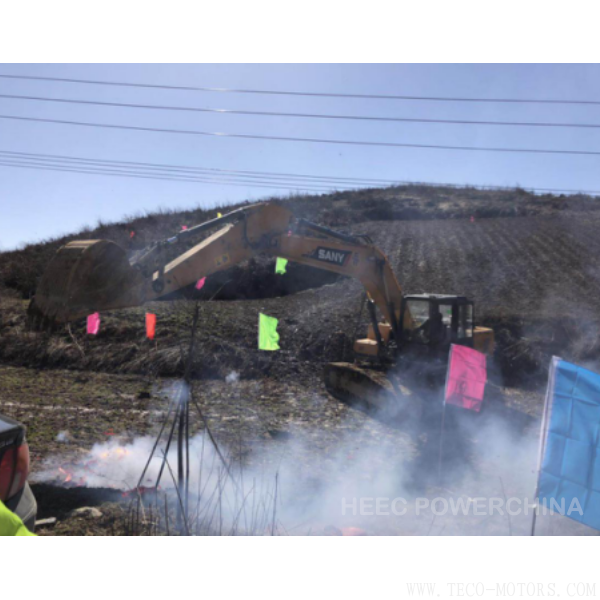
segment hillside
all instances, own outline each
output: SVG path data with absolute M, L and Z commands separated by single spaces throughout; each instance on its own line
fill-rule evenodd
M 131 533 L 127 508 L 130 497 L 115 485 L 110 461 L 89 460 L 94 448 L 118 447 L 120 459 L 147 435 L 154 435 L 168 414 L 184 368 L 195 307 L 199 310 L 197 341 L 193 354 L 192 385 L 207 421 L 192 417 L 192 432 L 209 426 L 222 450 L 252 474 L 278 470 L 287 455 L 286 468 L 303 491 L 293 503 L 293 519 L 310 523 L 310 532 L 327 531 L 329 524 L 360 526 L 370 531 L 429 534 L 432 521 L 344 521 L 330 506 L 340 506 L 336 494 L 351 482 L 374 485 L 400 473 L 418 493 L 440 493 L 427 487 L 439 452 L 437 426 L 412 416 L 405 422 L 363 411 L 328 394 L 321 380 L 322 363 L 353 359 L 352 341 L 367 330 L 363 288 L 358 282 L 292 263 L 284 276 L 275 275 L 273 260 L 259 257 L 209 278 L 201 293 L 186 289 L 176 299 L 104 314 L 98 336 L 86 336 L 84 319 L 50 333 L 27 330 L 26 310 L 37 281 L 57 247 L 74 238 L 109 238 L 134 253 L 150 242 L 216 216 L 216 211 L 191 211 L 167 211 L 109 224 L 0 255 L 0 411 L 26 424 L 33 463 L 32 481 L 41 517 L 58 517 L 57 527 L 40 529 L 42 535 Z M 497 348 L 490 366 L 483 421 L 463 423 L 446 440 L 454 439 L 457 455 L 444 464 L 458 493 L 468 497 L 504 494 L 521 498 L 531 493 L 539 423 L 550 356 L 557 355 L 597 369 L 600 365 L 599 241 L 600 203 L 589 197 L 534 196 L 521 190 L 487 191 L 471 189 L 407 187 L 284 199 L 296 214 L 341 231 L 368 235 L 384 251 L 405 291 L 468 294 L 475 302 L 478 322 L 495 328 Z M 259 311 L 279 318 L 280 352 L 257 351 L 257 319 Z M 447 525 L 449 531 L 491 534 L 505 533 L 505 519 Z M 159 318 L 155 342 L 145 339 L 144 312 L 153 311 Z M 98 505 L 103 516 L 97 519 L 72 517 L 71 509 Z M 129 460 L 136 475 L 149 456 L 132 450 Z M 559 524 L 567 533 L 584 533 L 567 518 Z M 516 532 L 529 532 L 529 519 L 511 524 Z
M 516 188 L 496 191 L 484 190 L 470 187 L 460 188 L 424 186 L 402 186 L 393 188 L 350 191 L 318 196 L 292 196 L 288 198 L 268 198 L 264 200 L 280 200 L 286 202 L 297 216 L 339 229 L 374 221 L 401 221 L 482 218 L 564 215 L 597 213 L 600 205 L 594 197 L 581 195 L 571 196 L 535 195 Z M 216 217 L 217 213 L 235 209 L 244 204 L 206 210 L 201 208 L 186 210 L 166 209 L 144 215 L 137 215 L 116 223 L 98 223 L 96 227 L 89 227 L 66 236 L 28 245 L 14 251 L 0 252 L 0 286 L 16 291 L 21 297 L 27 298 L 34 292 L 36 284 L 46 265 L 59 247 L 74 239 L 110 239 L 133 251 L 154 241 L 170 237 L 184 225 L 197 224 Z M 129 235 L 133 230 L 136 234 L 132 241 Z
M 542 372 L 549 352 L 585 360 L 595 360 L 598 350 L 596 330 L 600 315 L 597 300 L 600 290 L 600 276 L 595 259 L 600 249 L 597 232 L 600 216 L 598 201 L 586 196 L 537 196 L 518 190 L 492 191 L 415 186 L 341 193 L 319 197 L 301 196 L 285 200 L 296 214 L 342 231 L 369 235 L 387 255 L 405 291 L 463 294 L 475 299 L 478 321 L 495 326 L 499 343 L 498 361 L 505 377 Z M 198 372 L 208 377 L 223 377 L 236 370 L 244 377 L 291 374 L 312 377 L 316 362 L 349 359 L 354 332 L 366 329 L 365 315 L 358 319 L 363 293 L 360 284 L 294 264 L 283 278 L 274 274 L 272 261 L 258 258 L 211 278 L 200 297 L 202 343 L 197 352 Z M 0 357 L 10 363 L 38 367 L 61 367 L 169 375 L 182 373 L 180 343 L 189 333 L 191 303 L 183 301 L 156 303 L 149 308 L 159 316 L 159 330 L 156 346 L 144 340 L 143 317 L 146 308 L 117 311 L 104 317 L 102 331 L 98 337 L 86 341 L 82 322 L 73 324 L 72 333 L 63 330 L 51 335 L 25 332 L 25 300 L 34 292 L 36 281 L 58 247 L 73 238 L 108 238 L 134 251 L 153 240 L 169 237 L 182 227 L 216 217 L 216 211 L 197 210 L 179 212 L 167 211 L 113 224 L 106 224 L 59 239 L 0 254 L 0 285 L 4 288 L 0 326 Z M 259 311 L 281 318 L 282 353 L 269 354 L 256 351 L 256 318 Z M 137 233 L 131 243 L 130 231 Z

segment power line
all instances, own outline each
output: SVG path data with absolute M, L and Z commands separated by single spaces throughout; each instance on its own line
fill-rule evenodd
M 133 173 L 176 180 L 206 182 L 235 182 L 252 186 L 259 184 L 267 184 L 267 187 L 277 187 L 281 189 L 302 189 L 308 191 L 335 191 L 342 187 L 326 181 L 291 181 L 267 177 L 258 176 L 249 179 L 250 175 L 242 175 L 216 174 L 203 172 L 195 173 L 178 169 L 160 169 L 149 170 L 145 168 L 132 168 L 123 163 L 117 163 L 107 164 L 93 161 L 79 162 L 63 161 L 59 159 L 23 158 L 16 158 L 9 156 L 0 156 L 0 160 L 11 161 L 15 164 L 28 164 L 46 167 L 56 166 L 63 168 L 89 169 L 93 172 L 125 173 L 129 174 Z M 357 187 L 356 183 L 353 187 Z
M 246 182 L 233 179 L 227 179 L 190 177 L 164 175 L 122 170 L 78 167 L 74 165 L 63 165 L 41 164 L 33 162 L 0 159 L 0 166 L 21 168 L 37 170 L 44 170 L 68 172 L 87 174 L 104 175 L 148 179 L 186 182 L 195 183 L 205 183 L 231 186 L 279 189 L 317 193 L 325 193 L 338 191 L 334 188 L 320 187 L 313 187 L 294 184 L 277 183 Z
M 124 82 L 104 80 L 93 80 L 70 78 L 5 74 L 0 74 L 0 78 L 23 80 L 49 81 L 78 84 L 157 89 L 164 89 L 186 91 L 249 94 L 296 96 L 350 98 L 413 101 L 460 102 L 486 103 L 554 104 L 577 105 L 600 105 L 600 101 L 593 100 L 565 99 L 486 98 L 400 95 L 366 94 L 299 91 L 290 91 L 208 87 Z
M 600 124 L 576 123 L 536 122 L 451 119 L 440 119 L 354 115 L 324 114 L 248 110 L 198 107 L 188 107 L 115 102 L 94 100 L 87 100 L 6 94 L 0 94 L 0 98 L 21 100 L 111 107 L 153 110 L 194 112 L 218 114 L 248 115 L 293 118 L 305 118 L 339 120 L 359 120 L 377 122 L 393 122 L 468 125 L 531 127 L 560 128 L 600 128 Z
M 107 160 L 103 159 L 93 159 L 64 155 L 54 155 L 29 153 L 0 150 L 0 156 L 36 158 L 40 160 L 57 161 L 73 161 L 77 163 L 88 163 L 113 166 L 124 166 L 163 171 L 180 171 L 184 172 L 235 175 L 241 177 L 268 177 L 276 180 L 280 178 L 300 180 L 304 183 L 324 182 L 329 183 L 350 183 L 388 185 L 393 185 L 411 183 L 403 180 L 379 179 L 368 178 L 323 176 L 292 173 L 282 173 L 258 171 L 250 171 L 201 167 L 195 167 L 158 163 Z
M 523 148 L 483 147 L 445 145 L 367 141 L 343 140 L 316 138 L 305 138 L 286 136 L 275 136 L 218 132 L 208 132 L 193 130 L 172 129 L 126 125 L 105 124 L 65 120 L 5 115 L 0 115 L 0 119 L 27 121 L 100 128 L 179 134 L 246 139 L 255 139 L 277 141 L 302 142 L 348 145 L 429 149 L 472 151 L 537 154 L 572 155 L 583 155 L 596 156 L 600 155 L 600 151 L 572 150 L 533 149 Z
M 342 191 L 337 187 L 326 187 L 340 181 L 353 182 L 355 187 L 349 189 L 358 189 L 358 185 L 368 185 L 372 188 L 384 185 L 391 186 L 423 186 L 460 189 L 471 187 L 480 189 L 504 191 L 510 189 L 506 186 L 490 185 L 481 185 L 471 186 L 452 183 L 426 182 L 421 181 L 349 178 L 300 174 L 232 170 L 204 167 L 195 167 L 141 162 L 94 159 L 79 157 L 18 152 L 0 150 L 0 160 L 5 162 L 4 166 L 16 166 L 45 167 L 51 170 L 66 170 L 94 174 L 110 174 L 179 181 L 191 181 L 211 183 L 233 182 L 250 187 L 264 187 L 254 185 L 254 181 L 247 182 L 238 180 L 243 177 L 257 177 L 269 185 L 274 184 L 281 189 L 301 189 L 305 191 Z M 520 186 L 525 191 L 536 192 L 570 193 L 600 195 L 600 191 L 575 189 L 564 189 Z M 301 179 L 300 188 L 297 183 L 290 183 L 277 178 L 292 178 Z M 172 175 L 169 171 L 183 171 L 182 176 L 178 173 Z M 315 188 L 321 181 L 323 186 Z M 167 176 L 163 177 L 161 172 L 166 172 Z M 207 174 L 214 176 L 206 179 Z

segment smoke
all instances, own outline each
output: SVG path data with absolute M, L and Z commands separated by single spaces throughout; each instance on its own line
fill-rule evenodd
M 301 534 L 363 530 L 371 534 L 477 534 L 498 535 L 526 533 L 531 517 L 525 514 L 473 514 L 481 498 L 507 500 L 514 497 L 531 504 L 534 495 L 539 427 L 537 421 L 503 402 L 499 392 L 492 390 L 481 414 L 447 406 L 441 440 L 441 402 L 438 394 L 422 388 L 409 410 L 390 410 L 385 401 L 377 412 L 347 407 L 337 424 L 325 418 L 316 426 L 307 427 L 297 420 L 289 423 L 284 432 L 275 430 L 260 443 L 252 440 L 253 452 L 243 460 L 236 455 L 236 442 L 220 443 L 220 455 L 205 430 L 190 438 L 190 501 L 193 513 L 201 522 L 200 532 L 266 533 L 275 525 L 279 533 Z M 144 489 L 155 487 L 161 469 L 160 490 L 174 492 L 177 475 L 177 456 L 175 440 L 165 457 L 165 439 L 154 450 L 155 436 L 138 437 L 128 442 L 113 435 L 107 442 L 94 445 L 90 451 L 70 461 L 60 456 L 51 457 L 36 475 L 37 480 L 96 488 L 114 488 L 126 493 L 140 486 Z M 224 383 L 241 403 L 253 403 L 248 387 L 232 373 Z M 327 396 L 311 395 L 302 401 L 305 411 L 324 411 L 337 401 Z M 437 513 L 444 503 L 465 502 L 468 514 Z M 174 398 L 180 386 L 171 386 L 168 391 Z M 426 405 L 424 411 L 413 410 L 418 403 Z M 139 477 L 147 466 L 143 480 Z
M 68 443 L 70 440 L 70 435 L 68 431 L 66 430 L 61 430 L 57 435 L 55 439 L 56 442 L 61 443 Z
M 232 371 L 227 375 L 225 379 L 226 383 L 233 384 L 238 382 L 240 377 L 238 372 L 236 371 Z

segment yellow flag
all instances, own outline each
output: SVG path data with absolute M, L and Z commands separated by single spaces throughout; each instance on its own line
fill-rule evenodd
M 278 257 L 276 262 L 275 273 L 278 274 L 282 275 L 286 273 L 286 267 L 288 263 L 288 260 L 283 258 Z
M 217 218 L 221 218 L 222 217 L 222 213 L 218 212 L 217 213 Z
M 0 501 L 0 536 L 35 536 L 35 534 L 31 533 L 25 526 L 19 517 L 11 511 Z
M 277 331 L 278 319 L 259 313 L 259 324 L 258 347 L 259 350 L 271 351 L 275 351 L 280 349 L 278 342 L 279 342 L 279 335 Z

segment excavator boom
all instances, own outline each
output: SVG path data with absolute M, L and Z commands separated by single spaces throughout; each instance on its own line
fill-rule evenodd
M 356 278 L 362 282 L 373 302 L 378 306 L 388 323 L 398 324 L 402 295 L 401 289 L 384 254 L 372 244 L 359 238 L 339 233 L 303 220 L 297 220 L 289 210 L 277 203 L 269 203 L 250 206 L 181 232 L 174 237 L 154 245 L 130 263 L 125 251 L 115 243 L 104 240 L 74 241 L 62 247 L 51 262 L 42 278 L 30 307 L 30 316 L 45 323 L 65 323 L 93 313 L 135 306 L 164 297 L 193 283 L 199 279 L 237 264 L 259 253 L 286 258 L 296 262 Z M 176 245 L 220 225 L 223 227 L 164 265 L 166 246 Z

